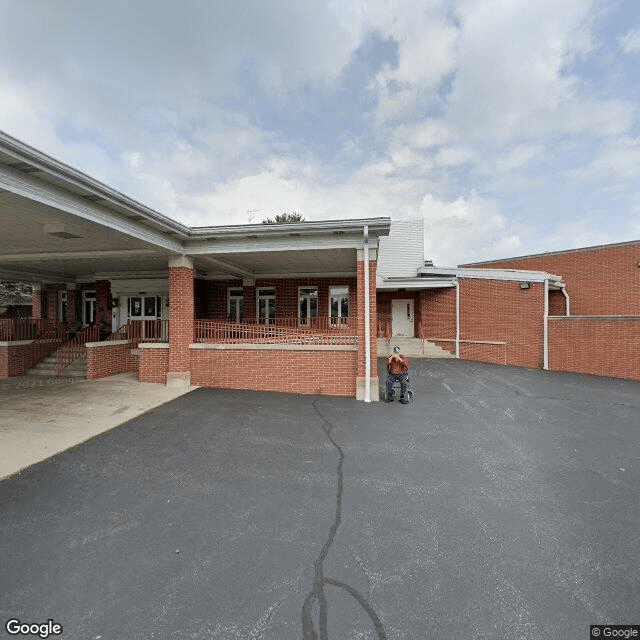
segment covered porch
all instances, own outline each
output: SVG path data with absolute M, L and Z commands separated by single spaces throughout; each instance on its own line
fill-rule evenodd
M 79 347 L 70 354 L 86 353 L 89 379 L 135 370 L 141 380 L 174 385 L 196 385 L 350 395 L 365 399 L 377 398 L 376 339 L 376 263 L 379 237 L 389 234 L 391 220 L 383 218 L 191 228 L 170 219 L 0 131 L 0 209 L 4 230 L 0 242 L 0 279 L 33 283 L 33 322 L 54 323 L 64 335 L 49 339 L 67 342 L 72 332 Z M 18 336 L 7 331 L 0 338 L 0 376 L 17 375 L 15 363 L 20 362 L 20 376 L 40 351 L 33 346 L 42 336 Z

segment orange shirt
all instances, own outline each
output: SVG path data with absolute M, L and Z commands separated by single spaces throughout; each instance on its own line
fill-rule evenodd
M 394 375 L 398 375 L 406 373 L 408 371 L 409 361 L 405 355 L 401 354 L 394 354 L 389 357 L 387 364 L 389 369 L 389 372 Z

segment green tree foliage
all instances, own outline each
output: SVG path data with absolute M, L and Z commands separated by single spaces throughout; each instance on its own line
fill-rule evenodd
M 263 224 L 285 224 L 302 222 L 305 220 L 300 213 L 294 212 L 292 213 L 288 213 L 276 214 L 274 219 L 268 218 L 262 221 Z
M 25 296 L 30 296 L 32 293 L 32 288 L 29 283 L 19 282 L 0 282 L 0 315 L 5 313 L 10 306 L 25 303 Z

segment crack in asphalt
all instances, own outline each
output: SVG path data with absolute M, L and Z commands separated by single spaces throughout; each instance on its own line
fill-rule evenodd
M 338 454 L 338 461 L 336 469 L 337 479 L 336 507 L 334 520 L 331 526 L 327 537 L 314 564 L 314 576 L 313 585 L 302 606 L 302 620 L 303 640 L 328 640 L 328 608 L 324 585 L 329 585 L 339 588 L 355 599 L 370 619 L 373 624 L 379 640 L 387 640 L 383 624 L 371 605 L 356 589 L 345 583 L 325 576 L 323 565 L 335 540 L 336 535 L 342 520 L 342 498 L 344 486 L 343 466 L 345 458 L 344 451 L 331 435 L 334 425 L 325 418 L 317 407 L 318 397 L 312 404 L 316 413 L 323 422 L 322 429 L 325 435 Z M 313 604 L 318 601 L 318 626 L 319 636 L 316 632 L 313 616 Z

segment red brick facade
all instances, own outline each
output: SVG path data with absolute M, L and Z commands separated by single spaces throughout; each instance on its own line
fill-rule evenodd
M 449 342 L 440 343 L 437 339 L 455 339 L 456 329 L 456 291 L 454 287 L 427 289 L 420 292 L 419 303 L 418 307 L 421 320 L 422 333 L 424 338 L 453 353 L 455 352 L 455 347 Z
M 88 343 L 86 348 L 87 354 L 87 379 L 92 380 L 128 372 L 138 372 L 138 358 L 132 354 L 132 350 L 128 341 L 113 341 L 111 342 Z
M 111 287 L 109 280 L 102 280 L 90 283 L 84 283 L 73 289 L 67 289 L 67 284 L 50 285 L 43 287 L 39 296 L 34 295 L 34 304 L 36 304 L 36 298 L 40 299 L 40 306 L 39 311 L 34 307 L 34 317 L 60 321 L 70 324 L 75 324 L 83 321 L 82 297 L 84 291 L 95 291 L 96 296 L 95 309 L 95 324 L 111 328 L 111 311 L 110 307 Z M 61 291 L 66 291 L 67 296 L 66 313 L 66 319 L 59 318 L 59 297 Z M 35 315 L 37 311 L 40 315 Z
M 193 269 L 184 267 L 169 267 L 169 286 L 168 290 L 170 321 L 169 338 L 169 371 L 175 373 L 188 373 L 190 369 L 190 361 L 189 346 L 194 340 L 194 290 Z
M 256 290 L 260 288 L 274 288 L 276 292 L 276 305 L 278 317 L 294 318 L 298 316 L 298 296 L 300 287 L 318 287 L 318 317 L 329 317 L 329 287 L 334 286 L 349 286 L 349 307 L 351 315 L 357 307 L 357 277 L 326 278 L 320 277 L 312 278 L 270 279 L 258 279 L 250 286 L 243 287 L 243 281 L 237 279 L 209 281 L 196 280 L 195 287 L 196 298 L 195 302 L 196 318 L 223 320 L 227 318 L 227 304 L 228 288 L 243 288 L 244 302 L 244 319 L 251 319 L 256 318 Z
M 142 345 L 139 350 L 139 378 L 140 382 L 166 384 L 169 361 L 169 345 Z
M 472 349 L 466 342 L 460 342 L 460 358 L 496 362 L 497 345 L 483 345 L 482 342 L 505 342 L 505 364 L 527 367 L 543 367 L 543 332 L 544 286 L 540 283 L 532 283 L 528 289 L 520 289 L 520 282 L 492 280 L 463 279 L 459 281 L 460 293 L 460 341 L 472 341 L 473 345 Z
M 545 271 L 563 278 L 570 301 L 570 318 L 563 317 L 567 312 L 564 297 L 560 291 L 551 291 L 549 297 L 549 369 L 579 372 L 614 377 L 640 379 L 639 346 L 640 317 L 640 241 L 626 243 L 515 258 L 477 265 L 483 268 L 502 268 Z
M 640 380 L 640 317 L 631 318 L 619 317 L 599 318 L 571 317 L 549 319 L 549 370 L 568 371 L 620 378 Z
M 191 349 L 191 384 L 207 387 L 285 392 L 289 393 L 346 396 L 355 397 L 356 389 L 355 372 L 358 354 L 353 348 L 342 350 L 335 348 L 309 348 L 297 347 L 293 349 L 269 345 L 263 349 L 248 348 L 244 349 L 230 347 L 223 349 L 197 348 Z
M 640 241 L 616 245 L 611 245 L 504 260 L 478 265 L 483 268 L 502 268 L 545 271 L 563 277 L 570 300 L 570 315 L 589 316 L 640 316 Z
M 47 340 L 13 342 L 8 342 L 0 343 L 0 379 L 11 377 L 24 375 L 41 360 L 56 350 L 61 343 L 61 340 L 55 339 Z
M 191 384 L 221 387 L 354 396 L 365 378 L 364 283 L 364 260 L 357 260 L 357 276 L 336 278 L 260 279 L 245 283 L 238 279 L 215 281 L 196 280 L 188 259 L 169 266 L 169 344 L 140 349 L 140 358 L 132 356 L 130 346 L 117 344 L 88 348 L 88 378 L 93 379 L 127 371 L 138 371 L 141 382 L 167 383 L 167 374 L 191 375 Z M 484 263 L 476 267 L 545 271 L 563 278 L 570 298 L 570 318 L 566 318 L 567 306 L 562 290 L 548 291 L 548 365 L 550 369 L 640 379 L 640 242 L 635 242 Z M 525 289 L 517 280 L 459 276 L 459 358 L 535 368 L 544 367 L 544 284 L 530 281 Z M 349 310 L 354 334 L 358 336 L 357 347 L 321 348 L 270 345 L 264 348 L 194 348 L 194 317 L 222 320 L 228 317 L 227 294 L 229 288 L 243 288 L 245 319 L 256 318 L 256 292 L 260 287 L 276 289 L 277 318 L 297 318 L 300 287 L 318 287 L 318 317 L 329 317 L 329 287 L 349 286 Z M 415 334 L 456 353 L 456 287 L 376 293 L 376 260 L 369 262 L 371 353 L 371 371 L 374 381 L 377 371 L 377 336 L 386 334 L 392 327 L 391 309 L 393 299 L 414 299 Z M 0 377 L 22 375 L 57 345 L 19 343 L 0 347 Z M 82 290 L 96 290 L 96 322 L 110 324 L 110 282 L 102 281 L 67 290 L 68 322 L 82 318 Z M 34 295 L 34 312 L 51 319 L 58 316 L 58 294 L 66 285 L 44 287 L 41 295 Z

